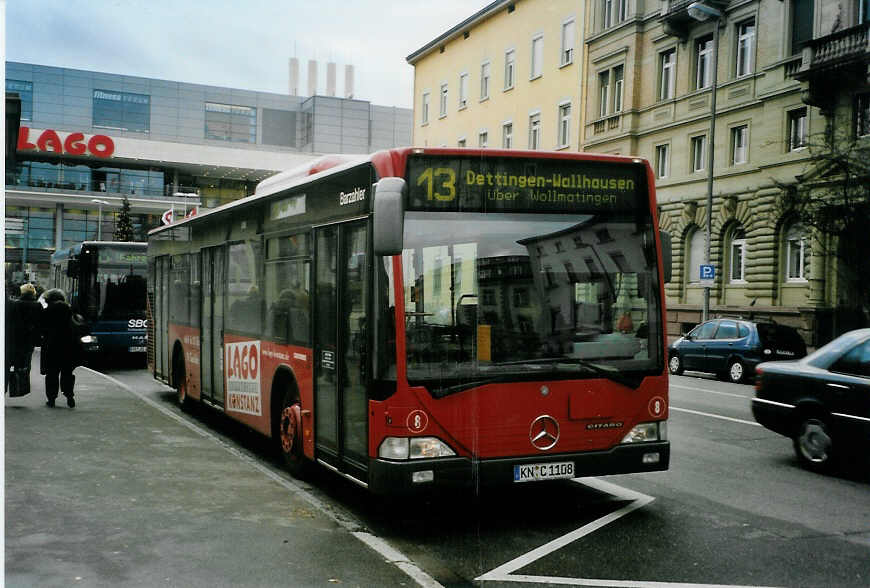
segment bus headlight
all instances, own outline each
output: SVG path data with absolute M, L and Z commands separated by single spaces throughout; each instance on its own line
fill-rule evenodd
M 90 335 L 86 335 L 80 338 L 82 344 L 94 344 L 98 343 L 98 340 L 96 336 Z
M 641 423 L 637 425 L 622 439 L 621 444 L 657 441 L 663 441 L 667 439 L 667 426 L 666 421 L 658 421 L 656 422 Z
M 442 441 L 434 437 L 416 437 L 412 438 L 398 437 L 386 437 L 378 449 L 378 456 L 385 459 L 400 460 L 444 457 L 449 456 L 455 456 L 455 452 Z

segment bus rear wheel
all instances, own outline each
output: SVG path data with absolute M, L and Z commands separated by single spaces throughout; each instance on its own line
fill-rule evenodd
M 280 450 L 286 466 L 290 473 L 297 477 L 303 474 L 306 463 L 302 448 L 302 436 L 301 405 L 299 400 L 288 391 L 284 397 L 278 423 L 279 427 L 278 441 Z

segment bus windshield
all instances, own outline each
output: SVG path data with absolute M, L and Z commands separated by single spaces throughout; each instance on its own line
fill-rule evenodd
M 92 258 L 88 277 L 87 300 L 85 307 L 88 320 L 125 320 L 144 317 L 146 302 L 146 286 L 147 260 L 144 252 L 135 252 L 124 249 L 102 246 Z
M 512 380 L 525 377 L 546 378 L 607 377 L 618 380 L 631 373 L 640 374 L 661 368 L 661 327 L 653 228 L 650 215 L 481 213 L 416 211 L 406 213 L 402 259 L 408 380 L 429 386 L 434 395 L 442 395 L 502 376 Z

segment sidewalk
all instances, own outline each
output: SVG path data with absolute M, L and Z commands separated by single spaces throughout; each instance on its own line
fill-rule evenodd
M 5 583 L 6 587 L 91 586 L 265 587 L 280 586 L 413 586 L 415 582 L 302 496 L 253 463 L 154 407 L 112 380 L 84 368 L 76 369 L 76 408 L 69 409 L 61 395 L 55 409 L 46 408 L 43 378 L 38 374 L 38 349 L 31 374 L 32 392 L 24 398 L 5 398 Z

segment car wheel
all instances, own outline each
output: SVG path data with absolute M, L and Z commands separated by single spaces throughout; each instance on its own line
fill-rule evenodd
M 745 377 L 745 369 L 742 363 L 738 360 L 731 360 L 728 365 L 727 372 L 727 379 L 733 383 L 742 383 Z
M 810 417 L 803 420 L 794 439 L 794 446 L 796 454 L 802 466 L 812 471 L 821 472 L 828 471 L 832 467 L 834 452 L 833 440 L 826 423 L 822 420 L 814 417 Z
M 287 468 L 293 476 L 300 477 L 304 472 L 306 461 L 302 448 L 302 440 L 301 403 L 291 389 L 285 393 L 279 418 L 279 431 L 278 440 L 279 448 Z
M 669 370 L 671 374 L 677 375 L 681 375 L 683 372 L 683 367 L 681 359 L 679 355 L 675 353 L 669 359 Z

